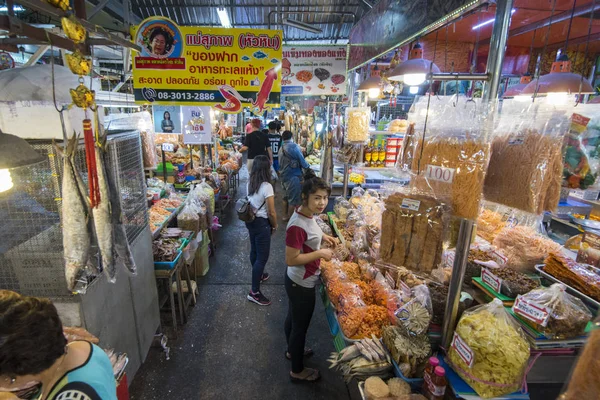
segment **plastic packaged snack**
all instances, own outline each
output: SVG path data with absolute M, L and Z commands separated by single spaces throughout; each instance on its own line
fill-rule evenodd
M 337 217 L 341 220 L 345 221 L 348 215 L 352 209 L 353 208 L 349 202 L 345 199 L 342 197 L 337 197 L 334 201 L 334 211 Z
M 338 320 L 341 328 L 344 334 L 348 338 L 357 338 L 358 332 L 362 325 L 368 308 L 365 306 L 358 307 L 347 308 L 342 312 L 338 313 Z
M 514 227 L 505 227 L 496 237 L 493 243 L 507 259 L 507 265 L 514 269 L 523 273 L 535 273 L 535 265 L 543 263 L 544 259 L 552 252 L 560 254 L 562 246 L 548 238 L 543 236 L 530 227 L 524 226 L 516 226 Z
M 199 217 L 197 212 L 194 207 L 190 206 L 191 205 L 186 205 L 181 211 L 177 217 L 177 226 L 184 230 L 189 230 L 197 233 L 200 231 L 199 224 Z
M 449 207 L 428 195 L 399 192 L 388 197 L 382 217 L 380 252 L 381 259 L 387 263 L 398 266 L 403 266 L 413 271 L 424 272 L 428 273 L 438 266 L 442 257 L 445 228 L 449 217 Z
M 567 339 L 579 336 L 583 334 L 588 322 L 592 319 L 592 315 L 580 299 L 570 295 L 565 290 L 565 286 L 557 283 L 547 288 L 535 289 L 520 297 L 513 307 L 513 311 L 522 318 L 533 325 L 535 329 L 542 333 L 549 339 Z M 541 313 L 532 315 L 529 311 L 532 302 L 536 309 L 542 309 Z M 525 306 L 520 308 L 520 302 L 525 302 Z
M 596 399 L 600 398 L 600 381 L 597 376 L 600 376 L 600 365 L 598 362 L 598 355 L 600 352 L 600 316 L 594 322 L 594 327 L 580 356 L 573 370 L 565 393 L 560 396 L 558 400 L 569 400 Z
M 328 223 L 324 222 L 321 218 L 316 218 L 315 220 L 323 232 L 325 234 L 331 236 L 333 235 L 333 232 L 331 227 Z
M 454 100 L 438 99 L 432 97 L 426 131 L 418 131 L 415 140 L 415 156 L 412 161 L 411 170 L 414 176 L 409 186 L 422 193 L 426 193 L 451 205 L 454 216 L 475 220 L 479 212 L 485 174 L 489 158 L 489 142 L 482 127 L 484 122 L 480 116 L 486 114 L 481 110 L 483 106 L 475 102 L 470 102 L 457 106 L 452 105 Z
M 349 297 L 353 295 L 357 297 L 362 299 L 363 295 L 362 291 L 359 286 L 351 282 L 347 281 L 341 280 L 335 280 L 327 282 L 327 289 L 330 301 L 334 306 L 337 310 L 340 303 L 340 299 L 344 297 Z
M 431 297 L 430 296 L 428 287 L 425 285 L 417 285 L 412 290 L 412 299 L 403 305 L 395 312 L 396 324 L 406 330 L 409 335 L 419 335 L 424 334 L 427 330 L 431 321 L 432 311 Z
M 564 135 L 568 130 L 568 121 L 564 113 L 556 112 L 553 106 L 543 102 L 535 102 L 524 108 L 508 108 L 502 112 L 495 133 L 484 189 L 484 195 L 487 200 L 536 214 L 540 214 L 545 210 L 554 211 L 558 205 L 563 171 L 562 158 L 562 147 Z
M 495 299 L 491 302 L 465 311 L 457 325 L 450 349 L 448 351 L 448 361 L 452 368 L 483 398 L 490 398 L 497 397 L 514 392 L 520 388 L 523 383 L 524 374 L 530 355 L 530 349 L 528 343 L 516 322 L 505 310 L 502 303 L 499 299 Z
M 590 188 L 590 186 L 597 187 L 598 174 L 600 170 L 600 153 L 598 148 L 600 144 L 600 118 L 597 105 L 591 104 L 580 104 L 570 116 L 571 122 L 569 131 L 565 138 L 563 151 L 564 159 L 563 186 L 572 189 L 577 189 L 584 190 Z
M 346 110 L 347 132 L 347 138 L 349 142 L 366 142 L 369 137 L 369 124 L 371 112 L 370 107 L 348 107 Z

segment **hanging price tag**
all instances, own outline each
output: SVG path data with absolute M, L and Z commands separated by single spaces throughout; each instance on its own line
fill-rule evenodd
M 453 339 L 451 345 L 451 347 L 455 349 L 460 357 L 468 366 L 470 369 L 473 365 L 474 361 L 474 354 L 472 350 L 457 333 L 454 333 Z
M 174 144 L 170 143 L 163 143 L 162 146 L 162 150 L 166 152 L 173 152 L 174 150 Z
M 455 169 L 432 165 L 427 165 L 426 174 L 426 178 L 432 180 L 439 181 L 447 183 L 451 183 L 453 180 L 455 172 Z
M 535 302 L 524 298 L 520 295 L 518 295 L 512 308 L 513 312 L 518 315 L 541 326 L 546 327 L 547 325 L 550 314 L 550 309 Z
M 502 279 L 494 275 L 489 269 L 485 268 L 483 268 L 481 274 L 482 281 L 489 285 L 492 289 L 498 293 L 500 293 L 502 283 Z

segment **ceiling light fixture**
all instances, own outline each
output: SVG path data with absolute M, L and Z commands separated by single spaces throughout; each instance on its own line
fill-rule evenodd
M 493 18 L 478 24 L 472 27 L 472 30 L 475 30 L 492 23 L 496 20 Z M 516 11 L 516 9 L 512 9 L 511 11 L 511 15 L 515 13 Z
M 283 18 L 282 20 L 282 24 L 313 33 L 322 33 L 323 31 L 322 29 L 314 27 L 314 26 L 302 22 L 287 18 Z
M 0 193 L 12 189 L 13 185 L 9 169 L 14 168 L 21 167 L 40 162 L 45 159 L 23 139 L 13 135 L 4 133 L 0 130 Z
M 217 9 L 217 13 L 222 27 L 226 28 L 230 28 L 232 27 L 228 13 L 226 9 L 221 7 Z
M 413 86 L 417 86 L 425 82 L 427 76 L 430 72 L 435 73 L 440 73 L 439 67 L 431 61 L 423 59 L 423 51 L 421 46 L 418 42 L 411 51 L 409 60 L 401 63 L 392 71 L 388 75 L 388 79 L 391 81 L 403 81 L 406 85 Z
M 13 11 L 17 12 L 21 12 L 26 10 L 22 7 L 23 6 L 18 5 L 14 5 L 13 7 Z M 6 12 L 8 11 L 8 7 L 6 6 L 0 6 L 0 12 Z

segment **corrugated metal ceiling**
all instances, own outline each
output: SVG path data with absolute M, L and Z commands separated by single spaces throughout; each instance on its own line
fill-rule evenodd
M 222 1 L 202 0 L 132 0 L 132 11 L 143 19 L 153 16 L 162 16 L 170 18 L 180 25 L 185 26 L 221 26 L 216 10 L 220 7 L 224 7 L 228 10 L 233 27 L 268 29 L 283 29 L 285 42 L 311 42 L 334 43 L 337 38 L 337 43 L 346 43 L 351 27 L 370 9 L 364 2 L 374 3 L 367 0 L 286 0 L 282 1 L 276 0 L 232 0 L 226 4 Z M 314 33 L 281 24 L 282 18 L 287 18 L 307 23 L 316 28 L 322 29 L 322 33 Z

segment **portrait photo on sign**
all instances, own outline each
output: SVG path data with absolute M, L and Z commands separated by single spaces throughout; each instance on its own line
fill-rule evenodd
M 153 106 L 152 108 L 155 131 L 157 133 L 163 133 L 180 134 L 182 133 L 181 112 L 181 106 Z
M 158 18 L 154 18 L 144 21 L 140 26 L 136 36 L 136 42 L 142 49 L 140 54 L 142 57 L 163 58 L 180 58 L 183 46 L 181 33 L 175 23 L 167 19 Z

